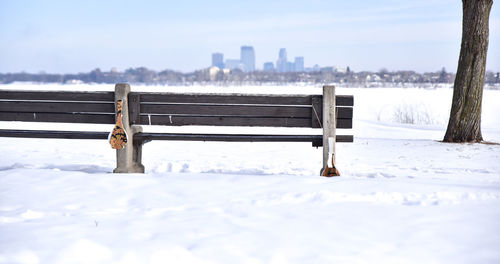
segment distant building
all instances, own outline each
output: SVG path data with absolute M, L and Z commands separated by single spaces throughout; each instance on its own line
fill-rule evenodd
M 347 68 L 341 67 L 336 67 L 335 70 L 335 72 L 342 73 L 346 73 L 348 72 Z
M 254 48 L 251 46 L 243 46 L 241 47 L 240 60 L 244 67 L 243 71 L 250 72 L 255 71 L 255 55 Z
M 213 53 L 212 56 L 212 66 L 219 67 L 217 68 L 222 69 L 224 68 L 224 64 L 223 55 L 222 53 Z
M 320 68 L 320 72 L 334 72 L 334 67 L 328 66 L 326 67 L 322 67 Z
M 295 57 L 294 66 L 294 71 L 299 72 L 303 72 L 304 70 L 304 57 Z
M 209 68 L 209 73 L 210 79 L 211 81 L 215 81 L 217 80 L 217 76 L 218 74 L 221 70 L 222 69 L 216 66 L 213 66 Z
M 274 67 L 274 63 L 272 62 L 266 62 L 265 64 L 264 62 L 263 69 L 263 70 L 267 72 L 271 72 L 275 70 Z
M 288 70 L 287 53 L 285 48 L 281 48 L 279 52 L 279 57 L 276 63 L 276 70 L 279 72 L 287 72 Z
M 241 62 L 241 60 L 235 59 L 227 59 L 225 63 L 225 67 L 231 70 L 239 69 L 240 70 L 244 71 L 244 66 Z

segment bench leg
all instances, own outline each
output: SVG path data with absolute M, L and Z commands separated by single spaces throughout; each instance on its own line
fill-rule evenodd
M 126 146 L 122 149 L 116 151 L 117 157 L 117 166 L 113 172 L 116 173 L 144 173 L 145 169 L 142 163 L 142 142 L 135 142 L 129 139 L 133 138 L 133 134 L 137 133 L 142 131 L 142 128 L 138 126 L 132 126 L 131 130 L 134 133 L 128 133 L 129 140 Z
M 138 126 L 130 126 L 129 112 L 128 95 L 130 92 L 130 86 L 127 84 L 117 84 L 115 87 L 115 100 L 116 102 L 120 100 L 123 102 L 122 115 L 123 123 L 123 127 L 127 134 L 127 144 L 123 149 L 117 150 L 117 166 L 113 172 L 116 173 L 144 173 L 145 169 L 142 163 L 142 142 L 134 142 L 133 136 L 137 133 L 142 131 L 142 127 Z
M 141 141 L 134 141 L 133 146 L 133 159 L 134 167 L 140 168 L 138 169 L 143 171 L 142 172 L 143 174 L 145 169 L 142 163 L 142 150 L 143 142 Z
M 323 86 L 323 114 L 322 112 L 323 120 L 323 167 L 321 171 L 322 173 L 325 168 L 328 168 L 328 161 L 331 160 L 332 162 L 332 166 L 334 166 L 335 160 L 335 153 L 336 131 L 336 104 L 335 99 L 336 99 L 334 86 Z

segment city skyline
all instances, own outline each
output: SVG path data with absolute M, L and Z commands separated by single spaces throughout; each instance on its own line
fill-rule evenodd
M 226 58 L 240 59 L 239 50 L 232 48 L 243 44 L 253 46 L 257 56 L 255 65 L 259 68 L 266 62 L 276 63 L 276 52 L 284 46 L 295 55 L 288 59 L 293 61 L 296 54 L 315 64 L 348 66 L 357 71 L 375 71 L 385 68 L 389 70 L 413 70 L 419 72 L 435 71 L 444 67 L 449 71 L 456 71 L 461 38 L 462 2 L 454 0 L 394 1 L 390 0 L 328 1 L 315 0 L 309 1 L 282 0 L 272 1 L 257 0 L 249 2 L 233 2 L 228 0 L 204 1 L 195 0 L 179 2 L 150 0 L 140 1 L 102 1 L 23 0 L 19 1 L 0 1 L 0 59 L 0 72 L 44 72 L 65 73 L 84 72 L 97 68 L 123 70 L 132 67 L 145 67 L 157 70 L 170 69 L 185 72 L 201 69 L 210 64 L 210 54 L 218 50 L 224 50 Z M 494 3 L 490 16 L 490 37 L 486 69 L 496 72 L 500 71 L 500 5 Z
M 304 68 L 304 56 L 298 56 L 294 57 L 294 61 L 288 61 L 286 48 L 280 48 L 277 61 L 276 62 L 276 68 L 273 62 L 269 61 L 264 62 L 262 68 L 255 66 L 256 60 L 255 49 L 251 46 L 241 46 L 240 51 L 240 59 L 228 59 L 224 60 L 224 54 L 221 52 L 216 52 L 211 54 L 212 59 L 211 64 L 212 67 L 217 67 L 220 69 L 226 69 L 233 70 L 238 69 L 244 72 L 249 72 L 263 70 L 261 71 L 293 72 L 312 71 L 316 68 L 320 69 L 318 64 L 316 64 L 312 67 Z

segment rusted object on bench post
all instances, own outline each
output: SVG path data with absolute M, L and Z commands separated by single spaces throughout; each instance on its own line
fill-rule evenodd
M 117 160 L 117 166 L 113 172 L 116 173 L 144 173 L 145 170 L 142 164 L 142 142 L 134 142 L 133 136 L 135 133 L 142 132 L 142 127 L 133 125 L 130 125 L 130 117 L 129 110 L 128 95 L 130 92 L 130 86 L 127 84 L 116 84 L 115 89 L 115 103 L 122 101 L 122 113 L 123 127 L 129 137 L 126 146 L 122 149 L 116 150 Z
M 336 131 L 336 107 L 335 86 L 323 86 L 323 110 L 322 114 L 323 120 L 323 166 L 322 175 L 325 176 L 323 172 L 328 169 L 328 159 L 331 158 L 333 169 L 335 162 L 335 153 Z M 329 138 L 333 138 L 331 139 L 329 143 Z M 330 158 L 329 155 L 333 155 Z

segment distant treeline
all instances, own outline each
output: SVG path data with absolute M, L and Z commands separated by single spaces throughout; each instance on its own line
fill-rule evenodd
M 444 68 L 440 71 L 424 73 L 419 73 L 412 71 L 390 71 L 383 69 L 377 72 L 371 72 L 367 71 L 357 72 L 352 71 L 340 72 L 333 70 L 310 72 L 288 72 L 284 73 L 259 71 L 251 72 L 220 70 L 214 67 L 188 73 L 184 73 L 168 70 L 157 72 L 143 67 L 138 68 L 130 68 L 123 72 L 113 71 L 106 72 L 96 69 L 88 73 L 69 74 L 27 73 L 0 73 L 0 83 L 5 84 L 16 82 L 59 83 L 106 83 L 110 84 L 123 82 L 132 83 L 174 85 L 210 84 L 221 85 L 246 85 L 275 84 L 279 85 L 293 83 L 323 84 L 328 83 L 336 83 L 348 86 L 371 86 L 371 84 L 395 85 L 420 84 L 454 83 L 455 74 L 446 72 Z M 500 83 L 499 73 L 488 71 L 485 78 L 485 84 L 496 84 Z

